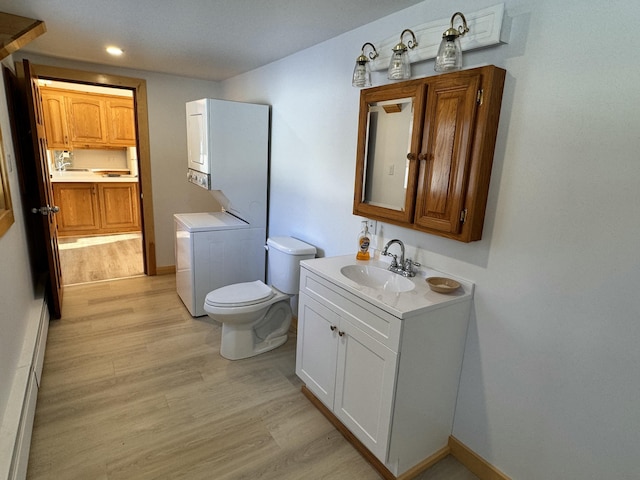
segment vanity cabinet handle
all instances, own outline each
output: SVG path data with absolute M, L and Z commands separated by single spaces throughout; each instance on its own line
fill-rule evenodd
M 345 332 L 343 331 L 339 331 L 338 333 L 340 337 L 344 336 Z
M 410 153 L 407 154 L 407 159 L 410 161 L 412 161 L 416 159 L 416 158 L 415 154 L 410 152 Z
M 334 331 L 338 328 L 334 325 L 331 325 L 330 327 L 331 331 Z

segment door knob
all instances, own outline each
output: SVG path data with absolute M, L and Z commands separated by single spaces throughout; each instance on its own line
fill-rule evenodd
M 51 207 L 47 205 L 42 207 L 36 208 L 35 207 L 31 209 L 31 212 L 35 214 L 39 213 L 42 215 L 48 215 L 52 213 L 58 213 L 60 209 L 56 206 Z

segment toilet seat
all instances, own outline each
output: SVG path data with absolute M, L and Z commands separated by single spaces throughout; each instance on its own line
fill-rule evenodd
M 254 305 L 268 300 L 274 297 L 276 294 L 271 287 L 258 280 L 253 282 L 246 282 L 229 285 L 212 291 L 207 294 L 204 304 L 216 307 L 238 307 Z

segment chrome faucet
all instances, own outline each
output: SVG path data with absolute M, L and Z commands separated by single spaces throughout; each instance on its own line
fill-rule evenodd
M 393 257 L 391 265 L 395 267 L 399 266 L 398 265 L 397 260 L 397 255 L 395 255 L 388 253 L 388 250 L 391 245 L 396 244 L 400 245 L 401 252 L 400 265 L 404 265 L 405 259 L 405 248 L 403 242 L 398 239 L 393 239 L 388 242 L 385 246 L 381 253 L 382 255 L 389 256 Z
M 405 259 L 405 247 L 402 241 L 398 239 L 393 239 L 388 242 L 382 250 L 381 255 L 387 256 L 391 256 L 392 260 L 388 270 L 402 275 L 406 277 L 411 277 L 415 276 L 414 266 L 420 266 L 420 264 L 409 259 Z M 388 252 L 389 247 L 394 244 L 399 244 L 401 251 L 400 261 L 399 264 L 397 256 Z
M 73 164 L 70 162 L 66 162 L 65 159 L 66 157 L 62 154 L 56 154 L 55 159 L 55 169 L 59 171 L 63 171 L 65 170 L 67 166 L 71 166 Z
M 71 165 L 71 163 L 62 161 L 63 162 L 57 161 L 56 162 L 56 170 L 63 171 L 67 168 L 66 167 Z

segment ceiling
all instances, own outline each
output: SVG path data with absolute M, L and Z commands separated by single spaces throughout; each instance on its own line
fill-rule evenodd
M 218 81 L 255 69 L 420 2 L 424 0 L 117 0 L 0 0 L 0 11 L 45 21 L 47 32 L 24 47 L 24 51 L 55 57 Z M 117 45 L 126 52 L 120 57 L 113 57 L 104 52 L 107 45 Z M 355 46 L 350 55 L 357 56 L 360 45 Z

